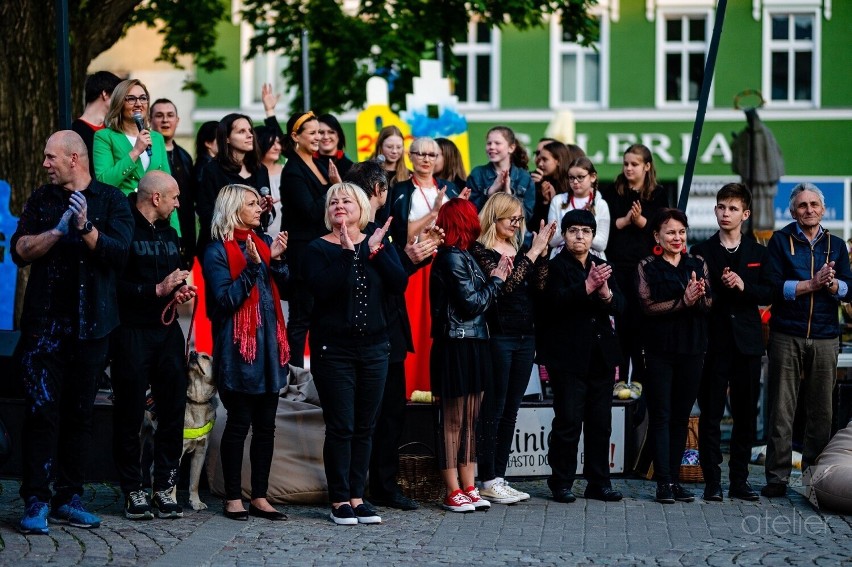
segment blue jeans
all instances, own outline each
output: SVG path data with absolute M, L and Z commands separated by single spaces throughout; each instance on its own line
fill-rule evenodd
M 481 481 L 492 480 L 505 475 L 512 444 L 518 411 L 529 382 L 535 354 L 535 338 L 531 335 L 500 335 L 491 337 L 489 344 L 492 356 L 493 374 L 487 377 L 484 386 L 484 393 L 477 430 L 477 455 L 478 475 Z
M 334 503 L 363 497 L 372 446 L 372 436 L 382 399 L 387 374 L 389 355 L 389 342 L 365 346 L 324 345 L 319 341 L 311 341 L 311 369 L 320 398 L 326 427 L 323 454 L 330 501 Z

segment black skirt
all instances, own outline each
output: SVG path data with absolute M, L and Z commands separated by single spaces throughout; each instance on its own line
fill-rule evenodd
M 488 341 L 483 339 L 461 339 L 435 338 L 431 347 L 430 360 L 431 387 L 433 395 L 443 398 L 452 398 L 481 393 L 484 389 L 485 380 L 492 372 L 491 354 L 488 345 Z

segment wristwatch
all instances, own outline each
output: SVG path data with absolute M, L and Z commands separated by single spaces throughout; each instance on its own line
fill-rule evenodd
M 79 230 L 80 235 L 85 235 L 93 231 L 94 230 L 94 226 L 92 222 L 87 220 L 84 224 L 83 228 Z

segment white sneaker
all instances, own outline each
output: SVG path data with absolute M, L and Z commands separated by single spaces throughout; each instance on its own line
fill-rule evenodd
M 490 488 L 482 488 L 479 494 L 482 498 L 493 503 L 506 504 L 513 504 L 519 502 L 520 498 L 507 490 L 505 484 L 494 482 Z
M 441 506 L 446 510 L 454 512 L 472 512 L 476 509 L 471 500 L 462 490 L 458 489 L 452 493 L 446 496 L 446 497 Z
M 516 489 L 510 486 L 508 482 L 503 479 L 500 483 L 507 493 L 508 492 L 510 495 L 518 497 L 518 501 L 526 501 L 530 499 L 530 494 Z
M 477 488 L 473 487 L 469 487 L 469 490 L 466 490 L 465 493 L 470 500 L 476 510 L 486 510 L 491 507 L 491 503 L 485 499 L 481 498 L 480 494 Z

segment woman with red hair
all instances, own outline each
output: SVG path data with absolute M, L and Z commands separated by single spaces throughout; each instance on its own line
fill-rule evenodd
M 433 342 L 430 358 L 432 391 L 440 407 L 439 418 L 442 433 L 439 444 L 439 465 L 448 492 L 442 506 L 452 512 L 467 512 L 490 507 L 490 503 L 480 497 L 474 485 L 476 453 L 475 432 L 485 377 L 492 371 L 485 312 L 493 303 L 512 268 L 512 257 L 504 255 L 487 277 L 467 250 L 480 234 L 480 224 L 475 206 L 465 199 L 454 198 L 441 208 L 435 223 L 445 231 L 445 239 L 434 260 L 430 277 L 431 331 Z

